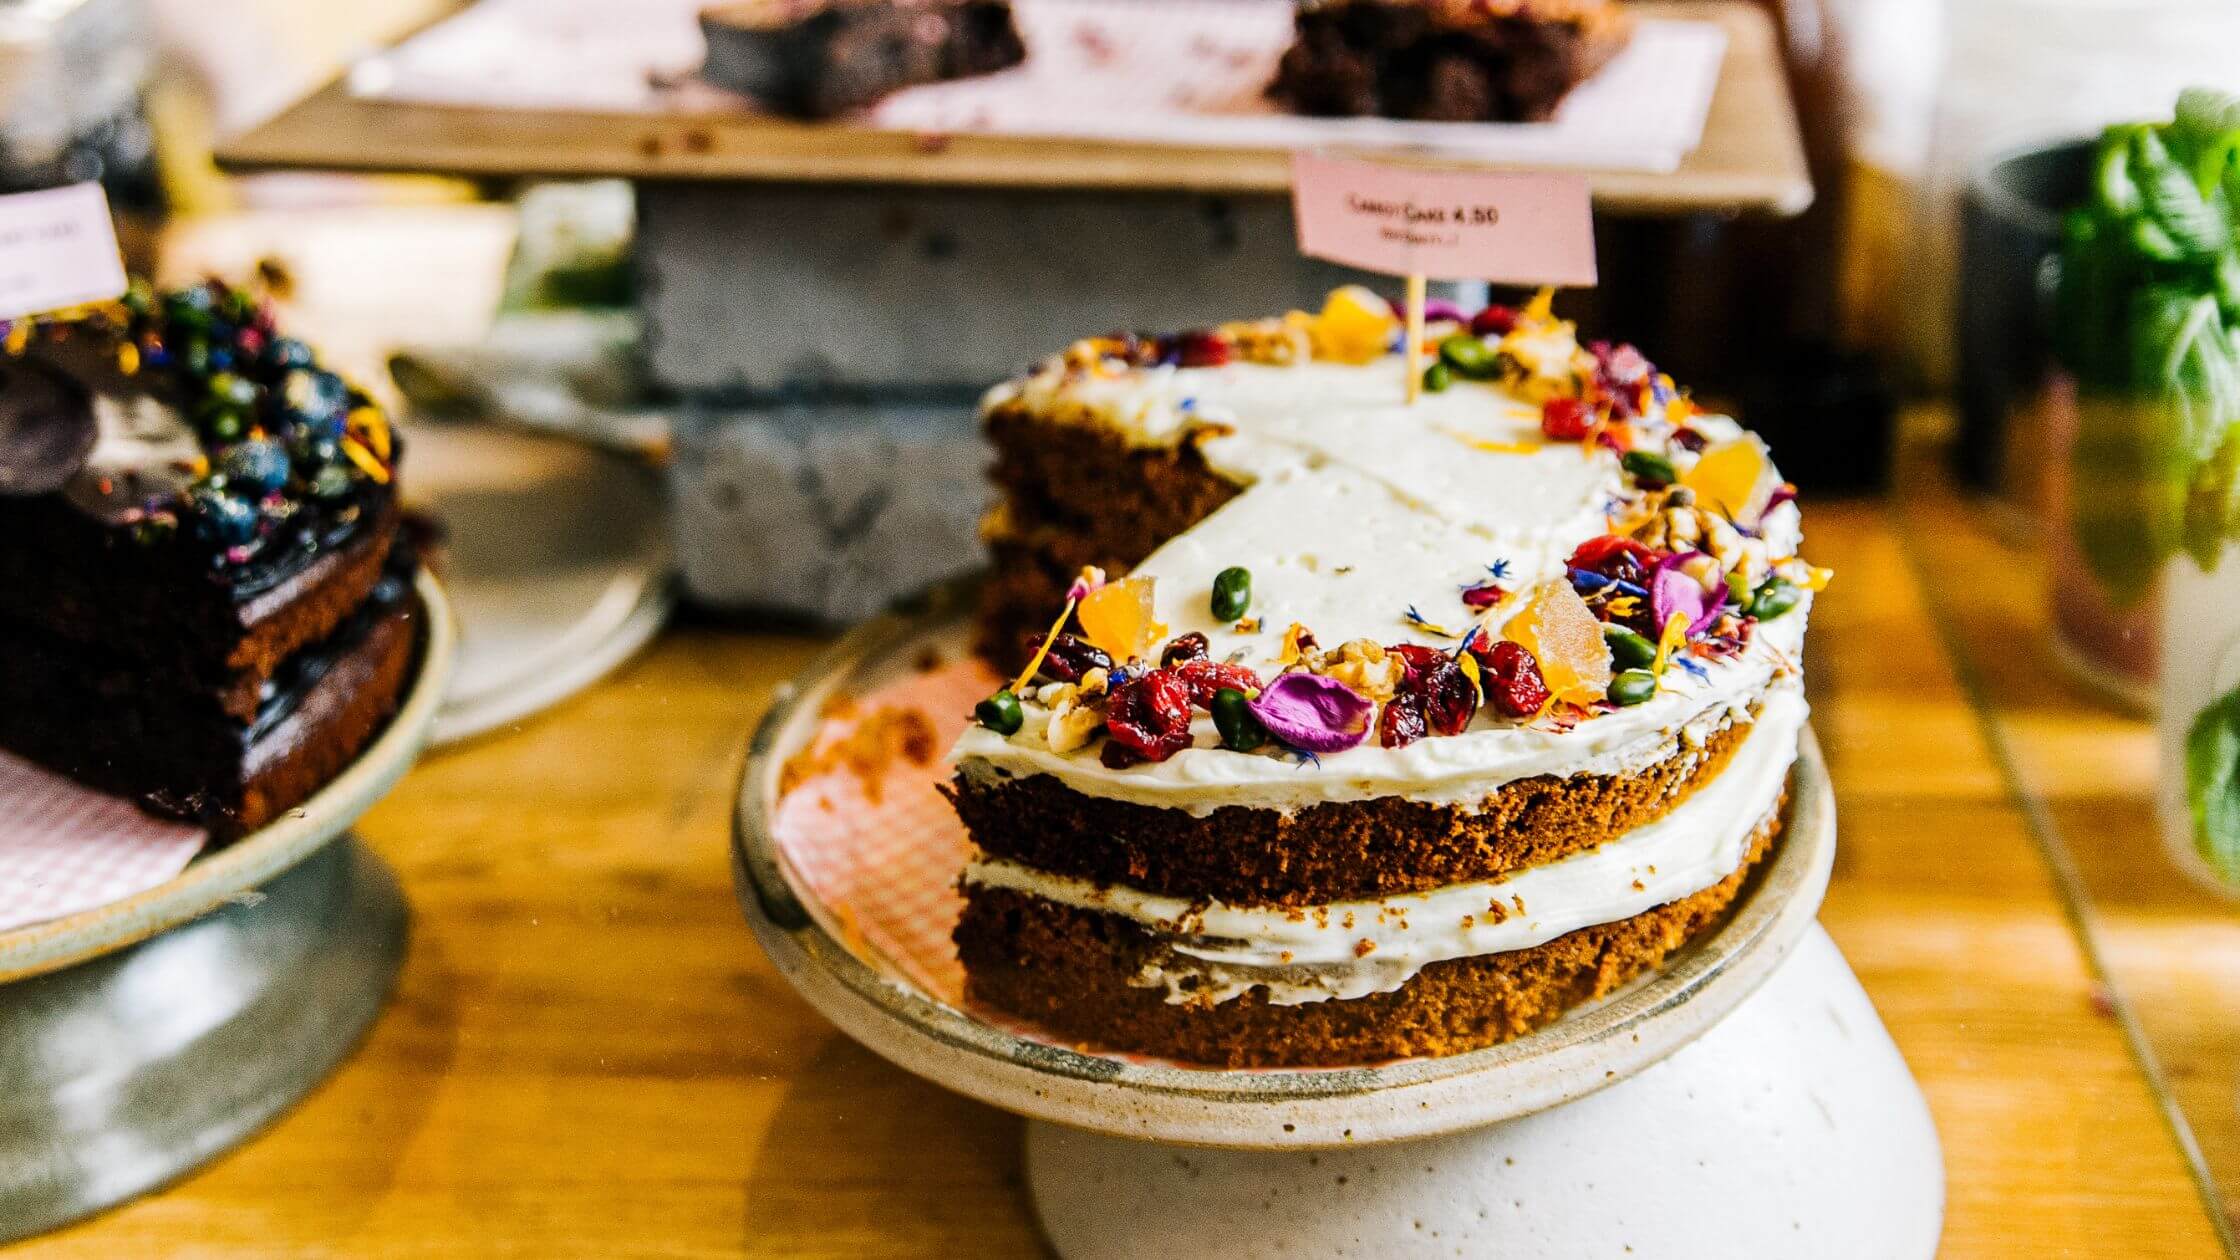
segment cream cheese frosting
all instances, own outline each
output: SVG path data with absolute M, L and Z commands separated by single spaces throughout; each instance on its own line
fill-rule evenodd
M 1302 623 L 1326 646 L 1357 638 L 1452 648 L 1455 642 L 1410 622 L 1408 612 L 1456 629 L 1466 624 L 1458 593 L 1497 568 L 1512 591 L 1558 576 L 1576 545 L 1601 534 L 1625 485 L 1617 456 L 1600 445 L 1543 441 L 1537 407 L 1496 384 L 1463 381 L 1408 405 L 1397 357 L 1376 362 L 1140 369 L 1107 377 L 1046 371 L 991 391 L 987 406 L 1021 403 L 1042 416 L 1097 424 L 1138 445 L 1170 445 L 1193 431 L 1209 467 L 1246 488 L 1130 571 L 1155 578 L 1155 612 L 1171 634 L 1204 633 L 1214 659 L 1234 660 L 1272 678 L 1288 625 Z M 1699 677 L 1670 670 L 1661 694 L 1644 704 L 1592 716 L 1565 732 L 1507 722 L 1484 710 L 1464 732 L 1388 750 L 1372 742 L 1310 762 L 1223 750 L 1202 718 L 1194 745 L 1163 761 L 1112 770 L 1089 751 L 1055 752 L 1042 737 L 1045 715 L 1030 700 L 1024 730 L 1008 738 L 976 725 L 953 752 L 968 779 L 1051 774 L 1082 794 L 1204 814 L 1225 805 L 1278 809 L 1399 794 L 1435 803 L 1471 805 L 1518 777 L 1633 771 L 1671 754 L 1681 730 L 1726 722 L 1778 677 L 1795 674 L 1809 609 L 1803 607 L 1759 627 L 1748 649 L 1730 660 L 1703 663 Z M 1208 601 L 1215 573 L 1241 563 L 1253 573 L 1252 620 L 1241 626 L 1214 619 Z M 1794 504 L 1766 513 L 1760 532 L 1774 558 L 1795 554 L 1802 530 Z M 1740 438 L 1731 419 L 1697 417 L 1692 428 Z
M 1767 692 L 1752 729 L 1726 770 L 1659 819 L 1590 850 L 1492 880 L 1459 884 L 1421 893 L 1295 909 L 1256 908 L 1190 900 L 1059 875 L 1004 859 L 977 858 L 965 871 L 966 884 L 1019 891 L 1065 905 L 1120 916 L 1166 939 L 1173 958 L 1146 970 L 1136 983 L 1166 989 L 1169 1001 L 1224 1001 L 1265 985 L 1274 1005 L 1350 999 L 1397 989 L 1429 963 L 1530 948 L 1576 930 L 1623 920 L 1715 885 L 1739 868 L 1753 835 L 1776 810 L 1808 711 L 1800 686 L 1786 683 Z

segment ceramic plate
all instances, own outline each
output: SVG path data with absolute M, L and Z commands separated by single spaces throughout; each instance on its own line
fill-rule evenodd
M 489 427 L 421 424 L 410 430 L 413 503 L 431 511 L 444 530 L 438 564 L 461 626 L 457 666 L 430 738 L 438 746 L 486 733 L 558 704 L 625 662 L 658 632 L 672 606 L 671 557 L 664 506 L 656 474 L 636 461 L 569 440 Z
M 455 656 L 455 622 L 442 588 L 423 570 L 415 584 L 426 614 L 419 666 L 395 717 L 370 747 L 333 782 L 278 822 L 192 862 L 178 877 L 140 894 L 101 907 L 0 934 L 0 983 L 44 973 L 134 944 L 196 918 L 255 889 L 314 854 L 343 833 L 396 783 L 423 747 L 442 698 Z
M 734 871 L 744 911 L 766 951 L 792 984 L 842 1030 L 904 1068 L 967 1095 L 1019 1113 L 1125 1137 L 1242 1148 L 1312 1147 L 1423 1137 L 1469 1129 L 1571 1101 L 1650 1065 L 1707 1030 L 1758 986 L 1813 922 L 1832 864 L 1835 834 L 1833 799 L 1819 750 L 1809 732 L 1793 775 L 1784 838 L 1755 874 L 1723 924 L 1643 980 L 1528 1037 L 1469 1053 L 1345 1069 L 1235 1071 L 1192 1068 L 1087 1052 L 999 1028 L 903 979 L 905 969 L 838 925 L 841 918 L 815 899 L 781 852 L 770 828 L 783 765 L 810 740 L 833 701 L 874 691 L 931 649 L 954 658 L 965 650 L 969 593 L 953 586 L 937 591 L 922 607 L 866 623 L 779 695 L 753 739 L 735 813 Z

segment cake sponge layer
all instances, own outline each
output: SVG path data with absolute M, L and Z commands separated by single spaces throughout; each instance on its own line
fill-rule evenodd
M 1503 784 L 1474 810 L 1394 796 L 1317 804 L 1291 812 L 1223 806 L 1207 815 L 1085 795 L 1044 774 L 1015 779 L 959 777 L 950 791 L 954 805 L 978 845 L 989 854 L 1064 875 L 1170 895 L 1249 905 L 1296 906 L 1419 891 L 1496 877 L 1595 847 L 1666 814 L 1723 771 L 1755 726 L 1734 722 L 1713 733 L 1700 747 L 1679 746 L 1671 755 L 1633 774 L 1536 776 Z
M 1429 964 L 1395 991 L 1353 999 L 1276 1006 L 1259 990 L 1220 1003 L 1169 1003 L 1164 988 L 1134 983 L 1146 970 L 1171 963 L 1173 955 L 1154 935 L 1118 916 L 1068 907 L 1012 890 L 972 887 L 955 937 L 967 974 L 967 998 L 1089 1047 L 1141 1053 L 1231 1069 L 1363 1065 L 1398 1058 L 1459 1053 L 1506 1041 L 1543 1027 L 1578 1005 L 1607 995 L 1648 971 L 1716 924 L 1779 834 L 1779 813 L 1754 833 L 1743 865 L 1721 882 L 1688 897 L 1617 922 L 1581 929 L 1533 948 Z

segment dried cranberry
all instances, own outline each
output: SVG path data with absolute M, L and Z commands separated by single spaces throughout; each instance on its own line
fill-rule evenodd
M 1424 703 L 1421 697 L 1413 693 L 1405 692 L 1396 695 L 1385 704 L 1378 721 L 1378 735 L 1380 746 L 1387 748 L 1405 747 L 1424 737 L 1429 729 Z
M 1467 607 L 1480 610 L 1497 605 L 1507 597 L 1508 593 L 1504 587 L 1492 582 L 1486 582 L 1463 589 L 1461 593 L 1461 602 Z
M 1460 734 L 1478 707 L 1477 690 L 1455 660 L 1437 649 L 1415 644 L 1397 644 L 1386 649 L 1401 658 L 1406 668 L 1400 688 L 1401 694 L 1412 697 L 1422 710 L 1431 730 L 1442 735 Z
M 1112 670 L 1115 664 L 1109 655 L 1080 637 L 1069 633 L 1060 633 L 1053 641 L 1039 668 L 1038 675 L 1060 682 L 1076 683 L 1092 669 Z
M 1516 322 L 1516 314 L 1512 308 L 1499 304 L 1490 304 L 1478 312 L 1470 321 L 1470 331 L 1477 336 L 1506 335 L 1514 329 Z
M 1178 365 L 1187 368 L 1223 366 L 1231 361 L 1232 353 L 1228 340 L 1211 331 L 1198 330 L 1181 333 L 1175 338 Z
M 1583 541 L 1569 557 L 1566 567 L 1585 570 L 1608 576 L 1620 576 L 1619 570 L 1629 568 L 1637 570 L 1645 568 L 1652 562 L 1654 555 L 1651 549 L 1641 542 L 1617 534 L 1607 534 Z
M 1631 419 L 1640 414 L 1639 405 L 1642 400 L 1643 390 L 1654 370 L 1648 360 L 1631 344 L 1612 345 L 1606 342 L 1593 342 L 1589 348 L 1597 362 L 1596 380 L 1602 391 L 1613 403 L 1615 414 L 1622 419 Z
M 1207 657 L 1209 644 L 1206 636 L 1199 632 L 1191 632 L 1174 639 L 1167 644 L 1161 655 L 1161 664 L 1170 667 L 1186 661 L 1201 660 Z
M 1162 762 L 1191 743 L 1191 700 L 1188 687 L 1174 670 L 1152 669 L 1112 690 L 1108 698 L 1106 727 L 1113 740 L 1145 761 Z
M 1585 439 L 1589 426 L 1589 414 L 1584 404 L 1579 399 L 1558 397 L 1549 399 L 1543 404 L 1541 426 L 1544 436 L 1555 441 L 1579 441 Z
M 1406 668 L 1403 687 L 1412 689 L 1420 676 L 1427 671 L 1435 668 L 1438 662 L 1445 659 L 1445 654 L 1438 649 L 1421 644 L 1404 643 L 1386 646 L 1385 651 L 1400 658 Z
M 1143 762 L 1144 758 L 1129 748 L 1115 741 L 1107 740 L 1101 747 L 1099 760 L 1108 769 L 1121 770 Z
M 1512 718 L 1529 716 L 1540 711 L 1551 697 L 1532 652 L 1510 640 L 1502 640 L 1489 645 L 1473 644 L 1472 653 L 1479 663 L 1482 683 L 1487 701 L 1498 711 Z
M 1256 674 L 1247 667 L 1200 658 L 1186 661 L 1174 667 L 1172 671 L 1183 683 L 1193 704 L 1211 710 L 1214 694 L 1224 688 L 1234 689 L 1250 695 L 1260 690 L 1263 685 Z
M 1683 428 L 1674 429 L 1670 439 L 1673 445 L 1692 452 L 1702 452 L 1709 443 L 1703 434 L 1691 428 Z

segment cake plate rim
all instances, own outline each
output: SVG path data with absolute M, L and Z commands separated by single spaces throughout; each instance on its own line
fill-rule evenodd
M 197 856 L 179 875 L 153 888 L 115 902 L 0 933 L 0 985 L 47 974 L 135 945 L 244 897 L 329 846 L 390 791 L 422 751 L 443 702 L 456 652 L 457 628 L 454 613 L 439 581 L 423 566 L 413 583 L 425 620 L 415 672 L 394 715 L 378 737 L 339 774 L 305 802 L 269 825 L 205 856 Z
M 970 581 L 949 583 L 853 629 L 778 691 L 753 735 L 733 806 L 733 880 L 743 912 L 768 957 L 788 983 L 848 1036 L 915 1075 L 1015 1114 L 1123 1137 L 1242 1149 L 1302 1149 L 1415 1139 L 1465 1131 L 1561 1105 L 1630 1076 L 1696 1039 L 1756 990 L 1813 924 L 1832 867 L 1835 835 L 1834 799 L 1823 756 L 1809 725 L 1803 733 L 1781 839 L 1717 928 L 1649 977 L 1526 1037 L 1463 1054 L 1351 1068 L 1226 1070 L 1133 1062 L 1018 1036 L 878 971 L 834 935 L 790 873 L 768 824 L 782 765 L 828 699 L 863 666 L 955 630 L 969 606 Z

